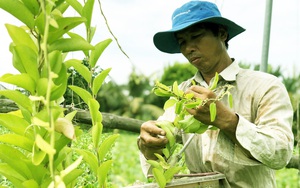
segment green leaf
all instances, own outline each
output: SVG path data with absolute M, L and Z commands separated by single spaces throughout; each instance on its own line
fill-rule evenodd
M 34 180 L 40 183 L 44 180 L 45 180 L 45 175 L 49 173 L 49 170 L 46 165 L 45 167 L 44 164 L 40 165 L 36 165 L 31 162 L 28 161 L 27 165 L 31 172 Z
M 77 38 L 78 39 L 85 40 L 82 36 L 76 33 L 70 32 L 66 33 L 72 38 Z
M 70 5 L 67 3 L 65 3 L 65 0 L 58 0 L 60 1 L 56 1 L 56 10 L 57 10 L 62 14 L 64 14 L 66 10 L 67 10 Z
M 70 173 L 63 177 L 63 180 L 67 186 L 68 188 L 68 184 L 71 188 L 72 187 L 74 186 L 70 185 L 69 184 L 70 184 L 75 181 L 76 181 L 76 179 L 82 175 L 84 171 L 81 169 L 75 169 L 70 172 Z
M 82 15 L 82 11 L 83 7 L 77 0 L 66 0 L 66 2 L 76 10 L 79 15 Z
M 154 154 L 158 159 L 159 161 L 164 163 L 165 162 L 166 162 L 165 158 L 161 155 L 157 153 L 154 153 Z
M 165 157 L 168 158 L 170 157 L 170 146 L 168 145 L 166 145 L 166 147 L 162 149 L 162 152 Z
M 103 185 L 105 185 L 108 173 L 111 168 L 113 160 L 112 162 L 112 160 L 108 160 L 108 161 L 103 162 L 99 167 L 97 171 L 98 179 L 99 183 L 99 187 L 107 187 Z
M 2 134 L 4 135 L 0 135 L 0 142 L 3 142 L 9 144 L 13 144 L 11 145 L 17 146 L 21 148 L 30 152 L 32 151 L 33 144 L 34 142 L 28 138 L 27 137 L 15 134 Z
M 79 158 L 66 168 L 60 172 L 60 174 L 62 178 L 64 177 L 79 166 L 81 162 L 83 157 L 81 155 Z
M 34 0 L 22 0 L 22 1 L 27 8 L 33 15 L 37 15 L 39 13 L 39 9 L 40 7 L 38 1 Z
M 85 38 L 78 34 L 70 32 L 66 33 L 72 38 L 75 38 L 81 40 L 85 40 Z M 85 56 L 90 56 L 89 51 L 90 50 L 84 50 L 83 52 Z
M 21 152 L 17 149 L 12 146 L 11 146 L 4 144 L 0 144 L 0 158 L 2 162 L 5 162 L 15 170 L 22 176 L 27 179 L 30 178 L 32 178 L 32 174 L 26 163 L 27 157 Z
M 213 83 L 210 87 L 209 89 L 212 90 L 216 89 L 219 79 L 219 75 L 216 71 Z
M 198 107 L 198 106 L 202 104 L 202 101 L 198 101 L 200 100 L 192 102 L 191 102 L 184 104 L 185 108 L 189 109 Z
M 31 179 L 29 180 L 27 180 L 22 183 L 22 184 L 24 187 L 33 188 L 39 188 L 39 186 L 37 182 L 35 180 Z
M 32 115 L 32 124 L 38 125 L 49 124 L 50 121 L 49 116 L 50 116 L 47 109 L 45 107 L 38 112 L 36 114 Z M 51 106 L 51 117 L 52 117 L 54 121 L 58 119 L 61 115 L 63 113 L 64 109 L 59 106 Z
M 66 157 L 69 157 L 70 153 L 69 147 L 68 150 L 66 147 L 63 151 L 62 149 L 58 154 L 57 152 L 57 155 L 54 160 L 54 165 L 53 163 L 54 168 L 56 168 L 60 166 L 62 162 L 66 162 L 65 163 L 67 166 L 68 158 Z
M 16 187 L 22 187 L 21 183 L 26 180 L 25 179 L 22 175 L 21 175 L 13 168 L 7 164 L 5 163 L 0 163 L 0 174 L 4 176 Z
M 217 111 L 216 107 L 216 103 L 215 102 L 211 102 L 213 103 L 210 103 L 210 116 L 211 122 L 215 121 L 216 115 L 216 109 Z
M 18 0 L 0 0 L 0 7 L 15 17 L 26 25 L 31 29 L 33 29 L 34 25 L 34 16 L 26 6 Z
M 164 104 L 164 105 L 163 109 L 166 110 L 166 109 L 171 107 L 175 105 L 178 101 L 176 98 L 171 98 L 167 100 Z
M 99 103 L 96 99 L 92 98 L 93 99 L 90 99 L 88 104 L 91 116 L 92 122 L 93 125 L 97 123 L 98 122 L 102 122 L 102 116 L 100 112 L 99 113 L 100 107 Z
M 39 79 L 38 64 L 37 59 L 38 59 L 37 55 L 30 47 L 23 45 L 18 45 L 14 47 L 14 55 L 18 56 L 18 60 L 20 61 L 15 63 L 21 63 L 25 70 L 35 81 Z
M 0 95 L 2 95 L 12 100 L 18 105 L 24 108 L 30 112 L 32 112 L 32 105 L 30 99 L 26 96 L 20 92 L 15 90 L 0 90 Z
M 50 27 L 49 31 L 49 35 L 48 42 L 50 45 L 53 41 L 54 42 L 60 38 L 69 31 L 82 23 L 86 21 L 86 19 L 82 17 L 62 17 L 56 20 L 55 20 L 58 26 L 58 28 L 52 27 Z
M 194 93 L 187 93 L 186 95 L 185 93 L 185 98 L 189 100 L 193 98 L 194 97 Z
M 163 169 L 168 169 L 170 166 L 170 164 L 168 164 L 164 157 L 157 153 L 154 153 L 154 154 L 158 159 L 160 164 Z
M 15 85 L 24 89 L 28 91 L 32 94 L 36 93 L 35 92 L 36 84 L 32 77 L 25 73 L 21 73 L 23 74 L 12 75 L 14 74 L 6 74 L 1 77 L 0 76 L 0 81 L 11 84 Z
M 87 104 L 89 104 L 89 100 L 93 98 L 91 94 L 87 91 L 84 89 L 77 86 L 73 86 L 75 85 L 71 86 L 67 86 L 74 91 L 74 92 L 80 96 L 83 101 Z
M 99 147 L 100 142 L 103 128 L 103 124 L 100 122 L 95 122 L 97 123 L 93 124 L 92 129 L 92 136 L 94 147 L 97 148 Z
M 152 89 L 154 90 L 153 91 L 155 95 L 165 97 L 171 97 L 172 95 L 172 94 L 170 90 L 171 89 L 166 90 L 161 88 L 156 87 Z
M 51 52 L 55 50 L 59 50 L 63 52 L 77 51 L 92 50 L 94 49 L 94 47 L 86 41 L 81 39 L 73 38 L 69 38 L 65 39 L 59 39 L 55 41 L 51 44 L 50 44 L 49 48 L 49 52 Z
M 86 18 L 88 20 L 85 22 L 86 28 L 90 28 L 91 26 L 92 16 L 94 4 L 94 0 L 87 0 L 82 10 L 82 16 Z M 89 42 L 91 42 L 90 40 Z
M 231 109 L 233 106 L 233 98 L 231 93 L 228 93 L 228 103 Z
M 98 164 L 96 156 L 91 152 L 87 150 L 81 149 L 75 149 L 75 151 L 81 155 L 82 156 L 83 156 L 84 161 L 86 161 L 90 167 L 92 171 L 96 174 L 97 174 Z
M 52 89 L 50 99 L 51 101 L 56 100 L 61 98 L 66 91 L 67 85 L 67 71 L 65 66 L 63 64 L 60 71 L 59 75 L 58 73 L 58 78 L 56 78 L 53 80 L 57 87 L 56 87 Z
M 100 162 L 101 161 L 103 161 L 106 155 L 110 150 L 112 146 L 115 142 L 115 141 L 119 136 L 119 134 L 113 134 L 108 137 L 103 141 L 98 149 L 98 154 Z
M 71 112 L 66 115 L 65 118 L 70 121 L 72 121 L 75 116 L 77 112 L 76 110 L 75 110 Z
M 153 168 L 152 171 L 156 181 L 158 184 L 160 188 L 165 188 L 166 184 L 166 179 L 162 171 L 156 168 Z
M 180 114 L 183 109 L 184 105 L 183 106 L 184 102 L 181 100 L 177 102 L 176 101 L 175 112 L 176 114 Z
M 17 134 L 22 135 L 29 137 L 29 138 L 33 136 L 33 133 L 31 129 L 27 129 L 27 128 L 30 124 L 25 120 L 24 119 L 12 114 L 8 114 L 0 113 L 0 124 L 8 129 L 13 132 Z M 14 126 L 17 125 L 19 126 Z
M 90 36 L 91 41 L 92 40 L 94 36 L 96 31 L 96 27 L 90 27 L 90 32 L 89 30 Z
M 55 142 L 55 150 L 57 151 L 56 154 L 65 148 L 67 147 L 64 147 L 71 143 L 70 139 L 63 135 L 60 135 L 59 140 L 58 138 Z M 77 134 L 76 130 L 76 126 L 75 129 L 75 134 Z M 69 147 L 68 145 L 67 149 Z
M 33 50 L 36 54 L 38 54 L 38 50 L 37 46 L 33 40 L 30 36 L 23 28 L 19 27 L 9 24 L 5 24 L 7 30 L 12 40 L 15 45 L 23 45 L 27 46 Z M 3 0 L 0 0 L 1 1 Z
M 111 70 L 111 68 L 107 68 L 109 69 L 106 69 L 102 71 L 101 72 L 101 73 L 97 75 L 93 81 L 92 88 L 93 94 L 96 95 L 97 95 L 105 79 Z
M 55 73 L 55 74 L 59 74 L 61 70 L 62 66 L 62 58 L 63 60 L 62 53 L 59 51 L 54 51 L 50 53 L 49 52 L 48 56 L 51 69 L 51 71 Z M 47 70 L 46 66 L 44 70 L 45 70 L 48 71 Z M 48 73 L 47 71 L 47 74 L 44 75 L 47 75 Z
M 171 90 L 169 89 L 171 88 L 163 84 L 158 81 L 156 81 L 155 84 L 156 87 L 161 88 L 167 91 Z
M 36 142 L 35 142 L 38 147 L 43 151 L 47 153 L 49 155 L 54 155 L 56 152 L 56 150 L 46 141 L 39 135 L 36 135 Z
M 200 122 L 198 123 L 200 123 L 200 127 L 199 128 L 195 133 L 200 134 L 204 133 L 206 131 L 208 131 L 206 130 L 210 127 L 209 126 Z
M 176 96 L 180 96 L 180 91 L 179 90 L 177 81 L 176 81 L 173 83 L 172 90 Z
M 103 41 L 102 41 L 95 45 L 95 49 L 91 51 L 91 54 L 89 63 L 92 68 L 94 68 L 96 65 L 99 58 L 108 45 L 112 42 L 112 39 L 107 39 Z
M 26 70 L 23 64 L 22 63 L 22 62 L 15 49 L 15 46 L 11 45 L 10 46 L 10 50 L 13 55 L 12 58 L 12 63 L 15 69 L 17 70 L 21 73 L 26 73 Z
M 44 96 L 44 98 L 47 92 L 48 80 L 47 78 L 40 78 L 37 82 L 36 91 L 38 96 Z
M 178 166 L 176 167 L 172 167 L 166 170 L 164 174 L 165 178 L 167 183 L 171 181 L 176 173 L 177 173 L 183 168 Z
M 147 160 L 147 163 L 151 165 L 153 167 L 151 168 L 156 168 L 163 172 L 164 169 L 163 168 L 159 162 L 155 160 Z
M 180 126 L 184 131 L 184 132 L 188 133 L 192 133 L 196 132 L 199 128 L 200 126 L 200 122 L 197 120 L 191 115 L 187 116 L 184 116 L 186 117 L 182 120 L 178 121 L 178 122 Z
M 44 12 L 41 12 L 37 17 L 35 21 L 35 24 L 37 29 L 41 34 L 44 33 L 45 25 L 45 16 Z
M 64 63 L 66 66 L 68 70 L 70 67 L 74 67 L 75 70 L 84 78 L 87 83 L 90 83 L 92 78 L 92 74 L 88 68 L 82 63 L 82 61 L 75 59 L 72 59 L 68 60 Z

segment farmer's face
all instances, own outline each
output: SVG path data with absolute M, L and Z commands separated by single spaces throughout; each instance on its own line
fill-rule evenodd
M 211 30 L 207 29 L 200 25 L 195 25 L 177 33 L 176 34 L 177 39 L 180 46 L 181 53 L 187 58 L 189 62 L 197 68 L 200 72 L 208 74 L 212 73 L 215 74 L 219 69 L 224 69 L 224 65 L 222 65 L 222 60 L 225 54 L 227 54 L 227 50 L 225 46 L 225 41 L 227 37 L 227 33 L 219 31 L 215 36 Z

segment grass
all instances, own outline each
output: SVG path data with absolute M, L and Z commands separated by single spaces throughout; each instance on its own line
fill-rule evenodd
M 137 147 L 136 142 L 138 134 L 124 131 L 115 130 L 113 133 L 120 133 L 115 144 L 111 150 L 111 152 L 107 158 L 113 158 L 113 165 L 111 169 L 110 173 L 108 177 L 109 187 L 116 188 L 122 187 L 129 186 L 135 183 L 142 182 L 147 182 L 147 180 L 143 174 L 142 171 L 139 160 L 139 151 Z M 83 163 L 81 166 L 87 174 L 78 178 L 78 187 L 95 187 L 96 179 L 94 175 L 90 173 L 87 165 Z M 92 146 L 91 134 L 86 131 L 81 137 L 77 138 L 77 141 L 73 143 L 73 147 L 78 148 L 91 150 Z M 112 133 L 110 132 L 102 134 L 104 138 Z
M 299 170 L 295 169 L 292 169 L 284 168 L 280 170 L 277 170 L 276 173 L 276 178 L 277 188 L 299 188 L 300 186 L 300 177 Z
M 119 137 L 112 151 L 112 157 L 114 161 L 114 163 L 111 174 L 109 178 L 111 182 L 119 187 L 132 185 L 134 183 L 143 182 L 147 182 L 147 180 L 144 175 L 141 168 L 139 158 L 139 151 L 136 144 L 138 134 L 132 133 L 121 132 Z

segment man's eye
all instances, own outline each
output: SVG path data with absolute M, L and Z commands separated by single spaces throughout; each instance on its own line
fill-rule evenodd
M 196 34 L 191 36 L 193 37 L 191 38 L 197 38 L 202 36 L 202 34 Z

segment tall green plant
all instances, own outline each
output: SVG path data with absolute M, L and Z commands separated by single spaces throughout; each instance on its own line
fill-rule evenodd
M 90 44 L 95 33 L 95 28 L 91 26 L 92 14 L 95 0 L 86 0 L 83 6 L 76 0 L 0 0 L 0 8 L 6 11 L 21 21 L 25 25 L 20 27 L 6 23 L 7 30 L 12 40 L 10 50 L 13 56 L 13 66 L 20 72 L 16 74 L 7 73 L 0 77 L 0 81 L 15 85 L 27 91 L 28 95 L 18 91 L 6 90 L 1 90 L 0 94 L 14 101 L 18 106 L 20 110 L 15 112 L 0 115 L 0 125 L 4 126 L 9 129 L 10 133 L 0 135 L 0 174 L 8 178 L 15 187 L 74 187 L 77 177 L 84 172 L 77 168 L 83 158 L 90 166 L 92 171 L 97 174 L 99 187 L 105 187 L 107 174 L 112 162 L 103 159 L 118 135 L 113 135 L 100 143 L 100 139 L 102 131 L 102 117 L 99 111 L 99 103 L 94 99 L 110 69 L 104 70 L 92 80 L 93 70 L 101 54 L 111 41 L 110 38 L 94 45 Z M 65 115 L 65 110 L 61 105 L 64 100 L 63 95 L 66 91 L 68 75 L 66 70 L 71 67 L 75 68 L 89 84 L 91 93 L 84 89 L 74 86 L 70 86 L 83 100 L 89 106 L 93 124 L 92 134 L 94 146 L 94 153 L 83 150 L 77 150 L 82 155 L 76 160 L 72 161 L 72 149 L 67 145 L 82 132 L 71 123 L 77 111 Z M 66 54 L 72 51 L 82 51 L 89 63 L 89 68 L 83 65 L 81 60 L 65 60 Z M 81 24 L 85 24 L 87 34 L 85 39 L 78 34 L 69 31 Z M 70 6 L 78 12 L 79 17 L 63 17 L 64 13 Z

